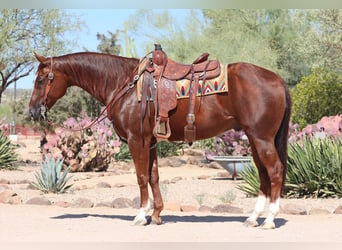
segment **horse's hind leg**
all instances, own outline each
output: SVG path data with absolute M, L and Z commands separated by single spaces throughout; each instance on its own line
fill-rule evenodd
M 150 184 L 152 191 L 154 203 L 153 210 L 152 219 L 152 223 L 158 225 L 162 223 L 160 216 L 160 214 L 163 208 L 163 203 L 159 185 L 159 176 L 158 169 L 157 156 L 156 149 L 155 144 L 153 148 L 151 148 L 150 155 Z
M 254 227 L 258 226 L 258 224 L 257 220 L 259 217 L 264 211 L 266 203 L 267 198 L 265 197 L 269 197 L 271 188 L 270 185 L 270 181 L 267 172 L 266 168 L 265 168 L 260 160 L 256 149 L 252 140 L 250 138 L 249 140 L 252 151 L 253 159 L 257 167 L 260 181 L 260 187 L 258 196 L 253 212 L 247 219 L 244 224 L 246 225 L 244 226 L 250 226 Z
M 265 204 L 266 200 L 265 198 L 268 197 L 270 198 L 270 202 L 268 215 L 261 227 L 264 229 L 270 229 L 275 228 L 274 219 L 277 214 L 279 210 L 279 204 L 282 184 L 283 178 L 283 174 L 284 168 L 281 162 L 274 143 L 274 139 L 258 138 L 254 136 L 252 140 L 256 150 L 258 159 L 261 162 L 256 161 L 259 171 L 259 175 L 261 183 L 260 194 L 256 203 Z M 267 197 L 263 197 L 264 194 Z

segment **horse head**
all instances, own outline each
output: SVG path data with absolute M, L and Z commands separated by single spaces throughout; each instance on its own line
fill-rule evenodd
M 53 57 L 47 58 L 37 54 L 38 53 L 34 53 L 36 58 L 40 63 L 37 70 L 37 75 L 34 83 L 34 87 L 31 98 L 29 106 L 29 110 L 32 120 L 47 120 L 47 112 L 56 102 L 60 98 L 64 95 L 68 86 L 66 77 L 63 73 L 59 71 L 57 67 Z

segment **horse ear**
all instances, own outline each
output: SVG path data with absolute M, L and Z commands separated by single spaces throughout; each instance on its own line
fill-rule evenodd
M 39 55 L 35 52 L 34 53 L 34 54 L 36 58 L 40 63 L 44 63 L 47 59 L 43 56 Z

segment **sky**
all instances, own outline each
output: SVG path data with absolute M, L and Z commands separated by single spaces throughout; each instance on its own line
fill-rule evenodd
M 82 22 L 84 22 L 83 29 L 71 35 L 77 40 L 77 45 L 72 52 L 77 52 L 84 51 L 84 49 L 91 51 L 96 51 L 99 42 L 96 37 L 97 32 L 108 35 L 107 31 L 115 32 L 119 29 L 122 29 L 124 22 L 130 18 L 134 17 L 135 9 L 69 9 L 64 11 L 68 12 L 66 13 L 74 14 L 79 17 Z M 17 81 L 17 88 L 29 89 L 33 88 L 33 83 L 35 79 L 35 75 L 36 69 L 34 69 L 30 75 Z M 188 15 L 190 11 L 189 9 L 167 9 L 177 20 L 183 19 Z M 138 56 L 144 56 L 143 48 L 140 46 L 141 40 L 139 42 L 139 38 L 135 38 L 135 40 L 138 52 Z M 11 88 L 15 87 L 13 83 L 10 87 Z M 49 56 L 48 54 L 43 56 Z M 153 49 L 151 46 L 151 50 Z

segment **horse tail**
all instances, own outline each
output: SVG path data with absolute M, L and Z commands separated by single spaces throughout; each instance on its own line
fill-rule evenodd
M 281 162 L 284 168 L 283 170 L 282 187 L 282 194 L 284 194 L 285 190 L 285 185 L 287 170 L 287 160 L 288 154 L 287 156 L 288 137 L 289 125 L 290 117 L 291 113 L 292 103 L 288 88 L 286 83 L 283 79 L 282 81 L 285 91 L 285 100 L 286 102 L 284 114 L 282 121 L 282 122 L 278 131 L 275 138 L 275 145 Z

